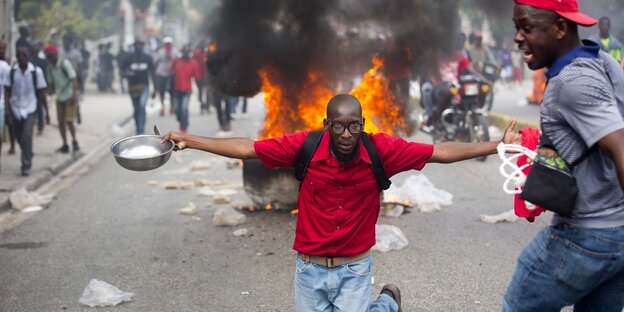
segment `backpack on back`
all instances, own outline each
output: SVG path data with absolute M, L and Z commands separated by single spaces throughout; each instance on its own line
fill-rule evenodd
M 324 132 L 323 130 L 309 132 L 304 142 L 299 151 L 295 166 L 295 177 L 298 181 L 302 182 L 310 162 L 319 144 Z M 391 182 L 388 178 L 384 168 L 383 163 L 376 150 L 370 138 L 366 132 L 361 132 L 360 138 L 362 143 L 366 149 L 372 162 L 371 167 L 380 190 L 385 190 L 389 188 L 391 184 Z

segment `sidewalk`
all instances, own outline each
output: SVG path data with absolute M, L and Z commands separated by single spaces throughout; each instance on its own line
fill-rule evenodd
M 503 131 L 508 126 L 512 119 L 516 119 L 518 123 L 515 130 L 518 130 L 527 127 L 539 127 L 539 119 L 540 105 L 529 105 L 525 98 L 532 92 L 533 84 L 532 80 L 527 79 L 523 81 L 520 86 L 514 85 L 509 85 L 498 82 L 495 86 L 495 94 L 493 107 L 489 115 L 490 124 L 495 126 Z
M 45 127 L 43 133 L 39 136 L 35 133 L 33 140 L 33 166 L 29 177 L 21 177 L 20 149 L 16 141 L 15 146 L 16 153 L 12 155 L 8 154 L 10 146 L 8 139 L 3 143 L 0 158 L 0 211 L 10 209 L 9 197 L 10 193 L 23 187 L 30 191 L 35 190 L 73 163 L 86 155 L 104 140 L 110 140 L 114 135 L 112 131 L 114 125 L 123 123 L 131 119 L 132 111 L 132 106 L 128 95 L 114 94 L 99 94 L 91 90 L 87 90 L 80 105 L 82 119 L 82 123 L 77 126 L 77 137 L 81 151 L 75 155 L 54 153 L 62 144 L 56 117 L 56 108 L 52 98 L 48 99 L 49 103 L 51 124 Z M 68 131 L 68 140 L 71 144 L 71 137 Z

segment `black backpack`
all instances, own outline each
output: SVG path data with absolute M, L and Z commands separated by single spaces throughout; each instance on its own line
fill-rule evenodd
M 310 131 L 299 151 L 295 166 L 295 176 L 298 181 L 302 182 L 310 162 L 319 144 L 324 132 L 323 130 L 317 131 Z M 391 184 L 391 182 L 388 178 L 384 168 L 383 163 L 367 133 L 362 132 L 360 136 L 362 142 L 368 153 L 372 163 L 371 168 L 375 176 L 378 185 L 381 190 L 385 190 L 389 188 Z

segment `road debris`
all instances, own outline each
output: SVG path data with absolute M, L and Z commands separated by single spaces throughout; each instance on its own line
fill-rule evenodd
M 409 176 L 401 186 L 396 186 L 393 183 L 388 190 L 384 191 L 384 199 L 389 202 L 406 203 L 405 205 L 412 205 L 418 210 L 422 212 L 432 212 L 441 210 L 442 205 L 447 206 L 452 204 L 453 195 L 446 191 L 435 188 L 425 175 L 421 173 Z
M 226 168 L 232 170 L 230 169 L 235 169 L 243 167 L 242 166 L 242 161 L 240 160 L 227 160 L 226 163 Z
M 179 213 L 183 215 L 187 215 L 191 216 L 197 214 L 198 210 L 195 204 L 191 202 L 189 202 L 186 207 L 180 209 L 179 212 Z
M 215 213 L 213 217 L 213 224 L 220 226 L 233 226 L 243 224 L 246 220 L 246 216 L 240 213 L 232 208 L 228 207 L 220 207 Z
M 156 180 L 151 180 L 147 181 L 147 184 L 150 186 L 155 187 L 159 185 L 159 182 Z
M 513 223 L 519 220 L 519 217 L 515 214 L 514 210 L 510 210 L 503 213 L 496 215 L 487 215 L 481 214 L 480 217 L 481 221 L 486 223 L 493 224 L 500 222 L 508 222 Z
M 163 188 L 169 190 L 180 189 L 184 190 L 185 189 L 191 189 L 195 186 L 195 182 L 183 181 L 169 181 L 162 184 Z
M 222 196 L 218 195 L 213 197 L 213 203 L 219 205 L 223 204 L 227 204 L 230 203 L 230 198 L 226 196 Z
M 54 195 L 41 195 L 36 192 L 29 192 L 24 187 L 12 192 L 9 197 L 12 208 L 20 211 L 30 207 L 39 206 L 45 206 L 53 199 Z
M 232 236 L 238 237 L 245 236 L 249 236 L 249 230 L 246 228 L 243 228 L 236 230 L 232 233 L 234 235 Z
M 196 171 L 207 170 L 211 168 L 211 163 L 203 161 L 194 161 L 190 164 L 189 169 L 192 171 Z
M 384 253 L 393 250 L 399 250 L 405 247 L 409 244 L 408 240 L 399 228 L 395 226 L 382 224 L 376 224 L 376 243 L 371 249 Z
M 130 301 L 135 294 L 130 292 L 124 292 L 118 289 L 118 288 L 103 281 L 95 279 L 91 279 L 91 280 L 84 290 L 79 302 L 90 307 L 94 307 L 98 306 L 102 307 L 109 306 L 114 306 L 120 303 Z

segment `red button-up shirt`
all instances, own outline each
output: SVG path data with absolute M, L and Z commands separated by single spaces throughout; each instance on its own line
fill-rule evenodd
M 318 256 L 345 257 L 354 256 L 367 250 L 375 244 L 375 226 L 380 210 L 380 190 L 372 170 L 370 158 L 363 144 L 359 144 L 359 156 L 352 162 L 344 166 L 340 164 L 330 151 L 330 135 L 325 132 L 309 165 L 299 193 L 297 205 L 299 210 L 293 249 L 306 254 Z M 433 145 L 420 143 L 408 142 L 403 139 L 383 134 L 368 134 L 383 162 L 388 177 L 409 169 L 421 170 L 433 154 Z M 294 167 L 298 153 L 308 133 L 302 132 L 278 138 L 257 141 L 254 146 L 256 153 L 267 167 Z

